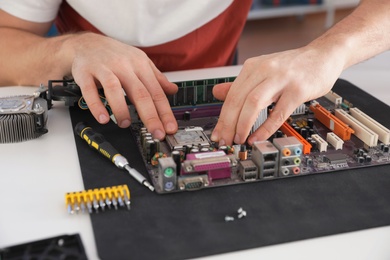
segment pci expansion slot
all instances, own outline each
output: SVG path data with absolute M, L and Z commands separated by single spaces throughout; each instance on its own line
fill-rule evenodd
M 376 146 L 378 142 L 378 135 L 373 131 L 355 118 L 347 113 L 347 112 L 341 109 L 336 109 L 335 112 L 335 116 L 345 122 L 352 126 L 355 132 L 355 136 L 357 137 L 370 147 Z
M 351 136 L 354 132 L 354 130 L 349 127 L 343 122 L 329 111 L 327 110 L 319 104 L 315 103 L 310 106 L 310 110 L 314 113 L 317 120 L 318 120 L 328 128 L 331 130 L 344 141 L 350 140 Z

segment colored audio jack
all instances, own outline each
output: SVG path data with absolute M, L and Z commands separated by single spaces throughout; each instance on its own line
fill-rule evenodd
M 106 141 L 103 135 L 95 132 L 92 128 L 88 126 L 83 122 L 79 122 L 75 127 L 75 131 L 77 135 L 78 135 L 87 142 L 90 147 L 96 149 L 100 153 L 106 157 L 115 164 L 118 168 L 122 169 L 126 169 L 133 178 L 134 178 L 140 183 L 148 188 L 152 191 L 154 191 L 154 187 L 149 183 L 145 177 L 134 168 L 130 167 L 129 163 L 126 158 L 119 153 L 108 141 Z
M 111 187 L 91 189 L 77 192 L 65 193 L 65 199 L 67 210 L 69 214 L 82 213 L 88 213 L 92 214 L 93 212 L 98 213 L 100 208 L 101 211 L 105 211 L 105 207 L 109 209 L 113 208 L 116 210 L 120 207 L 127 207 L 128 210 L 130 210 L 130 192 L 127 185 L 120 185 Z

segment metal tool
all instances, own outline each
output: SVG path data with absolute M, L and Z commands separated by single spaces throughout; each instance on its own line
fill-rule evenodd
M 25 95 L 6 97 L 0 97 L 0 143 L 12 143 L 25 141 L 35 139 L 48 132 L 46 126 L 48 115 L 47 101 L 39 97 L 39 91 L 33 95 Z
M 134 178 L 140 183 L 148 188 L 152 191 L 154 191 L 154 187 L 149 183 L 145 177 L 134 168 L 130 167 L 129 163 L 126 158 L 119 153 L 104 137 L 102 134 L 95 132 L 92 128 L 88 126 L 83 122 L 79 122 L 75 127 L 75 131 L 77 135 L 78 135 L 88 143 L 90 147 L 94 148 L 96 150 L 114 163 L 118 168 L 122 169 L 126 169 L 133 178 Z
M 72 215 L 76 213 L 88 213 L 92 214 L 93 212 L 98 213 L 99 209 L 103 212 L 106 208 L 111 209 L 111 205 L 116 211 L 118 208 L 118 206 L 130 210 L 130 192 L 127 185 L 120 185 L 116 186 L 92 189 L 76 192 L 70 192 L 65 194 L 65 201 L 68 213 Z

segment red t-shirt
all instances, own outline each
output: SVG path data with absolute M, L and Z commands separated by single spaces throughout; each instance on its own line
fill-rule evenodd
M 246 21 L 247 15 L 252 2 L 251 0 L 235 0 L 225 11 L 208 23 L 180 38 L 163 44 L 149 47 L 137 47 L 144 51 L 157 67 L 161 71 L 172 71 L 201 68 L 224 66 L 232 64 L 237 44 Z M 78 14 L 65 0 L 61 6 L 56 21 L 57 27 L 60 33 L 85 31 L 89 31 L 102 34 L 99 30 Z

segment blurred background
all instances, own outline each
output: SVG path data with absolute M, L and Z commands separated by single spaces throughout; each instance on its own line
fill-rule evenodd
M 242 64 L 247 59 L 251 57 L 285 50 L 300 47 L 305 45 L 323 33 L 335 23 L 348 15 L 359 2 L 359 0 L 261 0 L 253 0 L 253 4 L 250 12 L 248 16 L 248 20 L 241 37 L 238 47 L 238 64 Z
M 253 0 L 252 7 L 248 15 L 247 22 L 240 39 L 238 46 L 238 64 L 243 64 L 246 59 L 256 56 L 285 50 L 300 47 L 305 45 L 323 33 L 335 23 L 349 14 L 358 4 L 360 0 Z M 54 24 L 47 36 L 54 36 L 58 34 Z

